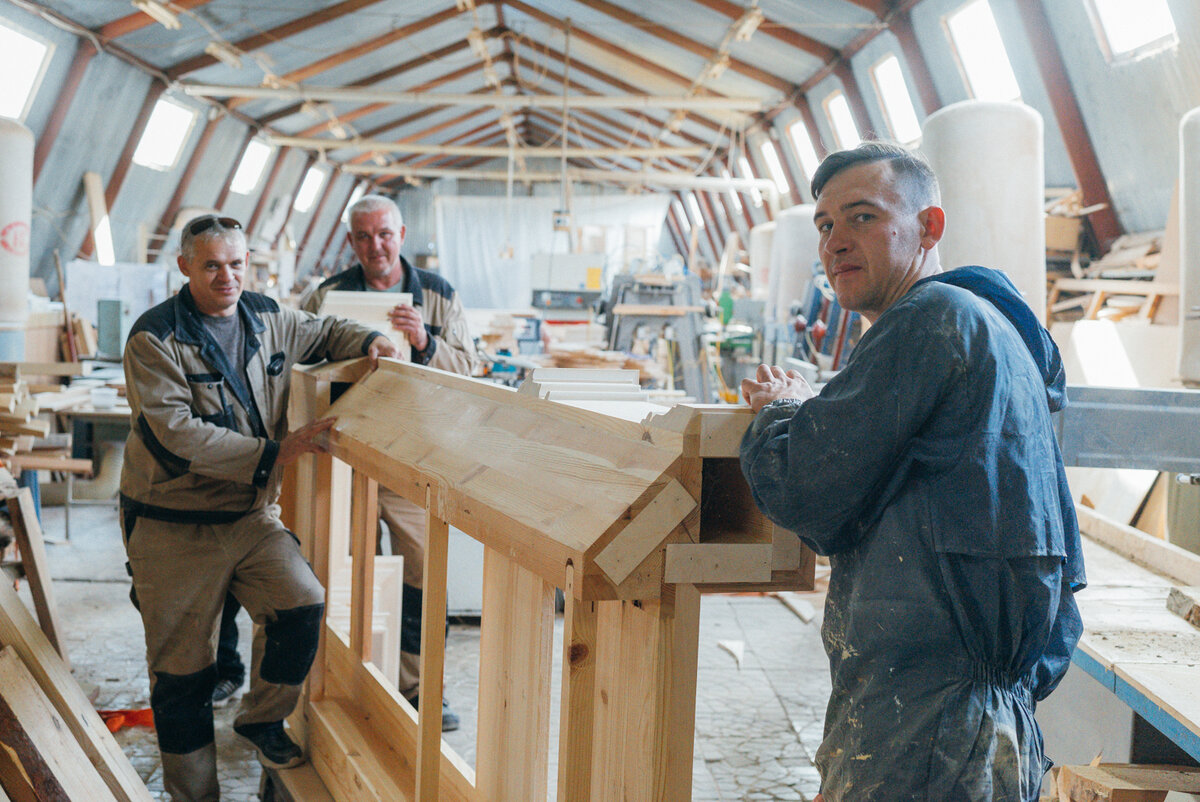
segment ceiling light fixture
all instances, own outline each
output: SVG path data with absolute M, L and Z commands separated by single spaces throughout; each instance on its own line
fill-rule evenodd
M 157 0 L 132 0 L 131 5 L 152 18 L 168 29 L 177 30 L 181 28 L 181 22 L 176 14 Z
M 747 10 L 734 25 L 734 37 L 735 41 L 749 41 L 755 32 L 764 20 L 764 15 L 761 9 L 754 7 Z
M 228 44 L 213 40 L 205 48 L 204 52 L 221 62 L 233 68 L 238 69 L 242 67 L 241 53 Z

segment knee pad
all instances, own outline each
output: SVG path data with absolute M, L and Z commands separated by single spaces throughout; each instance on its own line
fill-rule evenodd
M 276 612 L 275 620 L 263 627 L 266 640 L 259 674 L 262 679 L 270 683 L 288 685 L 298 685 L 303 682 L 315 656 L 318 644 L 320 624 L 325 604 L 315 604 Z
M 216 680 L 216 670 L 213 664 L 187 676 L 155 671 L 155 682 L 150 701 L 161 751 L 166 753 L 187 754 L 214 742 L 212 707 L 212 693 Z

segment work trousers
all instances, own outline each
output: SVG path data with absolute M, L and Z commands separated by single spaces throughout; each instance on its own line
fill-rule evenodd
M 403 556 L 403 579 L 400 641 L 401 649 L 397 691 L 410 700 L 417 695 L 419 688 L 419 669 L 423 588 L 423 567 L 426 539 L 426 512 L 424 508 L 381 486 L 377 492 L 381 523 L 386 525 L 390 540 L 391 554 Z M 383 530 L 382 524 L 378 532 L 377 553 L 381 553 Z
M 173 802 L 208 802 L 219 799 L 213 727 L 212 692 L 216 681 L 215 652 L 218 619 L 230 591 L 257 625 L 252 646 L 250 691 L 243 698 L 234 726 L 282 721 L 294 708 L 317 648 L 324 592 L 293 535 L 282 526 L 274 507 L 251 512 L 234 523 L 212 525 L 168 522 L 123 513 L 122 521 L 136 599 L 145 627 L 151 696 L 163 767 L 165 788 Z

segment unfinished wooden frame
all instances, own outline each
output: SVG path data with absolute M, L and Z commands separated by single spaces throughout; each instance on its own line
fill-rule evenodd
M 349 637 L 327 622 L 302 709 L 291 723 L 306 739 L 316 769 L 336 799 L 537 800 L 547 796 L 555 587 L 566 597 L 559 743 L 556 756 L 558 799 L 687 800 L 691 794 L 700 593 L 704 591 L 811 589 L 814 560 L 793 535 L 777 530 L 755 510 L 737 464 L 737 445 L 753 415 L 747 408 L 680 406 L 668 411 L 640 401 L 563 402 L 388 359 L 372 374 L 361 361 L 294 371 L 290 424 L 336 414 L 329 455 L 304 457 L 290 483 L 286 509 L 318 576 L 328 588 L 334 564 L 345 560 L 347 537 L 353 553 Z M 441 697 L 446 599 L 447 530 L 451 524 L 485 545 L 476 769 L 440 740 L 440 706 L 425 704 L 417 715 L 371 661 L 376 535 L 374 492 L 382 485 L 427 509 L 420 697 Z M 334 388 L 341 382 L 356 382 L 331 405 Z M 344 467 L 353 471 L 348 512 Z

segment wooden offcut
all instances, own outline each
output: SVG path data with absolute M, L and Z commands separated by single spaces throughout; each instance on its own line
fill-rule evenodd
M 1200 794 L 1200 769 L 1190 767 L 1159 765 L 1101 764 L 1093 766 L 1063 766 L 1056 778 L 1061 802 L 1163 802 L 1172 791 L 1182 794 Z

